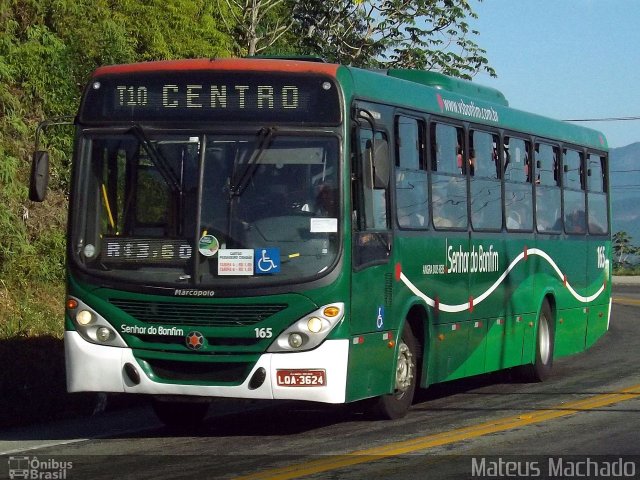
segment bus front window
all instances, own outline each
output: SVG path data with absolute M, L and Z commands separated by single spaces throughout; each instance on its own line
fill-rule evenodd
M 293 136 L 260 132 L 256 135 L 154 135 L 149 138 L 138 128 L 124 134 L 87 137 L 73 207 L 74 263 L 96 274 L 134 283 L 147 282 L 186 286 L 207 287 L 294 282 L 314 278 L 328 271 L 336 260 L 338 251 L 338 144 L 336 138 L 327 136 Z

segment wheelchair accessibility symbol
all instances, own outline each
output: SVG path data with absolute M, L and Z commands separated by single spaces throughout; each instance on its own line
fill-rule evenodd
M 280 248 L 263 248 L 261 249 L 257 249 L 254 256 L 255 268 L 255 274 L 271 274 L 280 272 Z

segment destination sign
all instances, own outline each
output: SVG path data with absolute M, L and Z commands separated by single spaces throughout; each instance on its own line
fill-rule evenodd
M 328 77 L 313 75 L 253 72 L 241 72 L 182 71 L 178 72 L 147 72 L 112 75 L 95 78 L 86 89 L 80 112 L 80 122 L 87 123 L 156 121 L 161 122 L 267 121 L 283 123 L 306 123 L 332 125 L 338 124 L 340 120 L 339 96 L 335 83 Z

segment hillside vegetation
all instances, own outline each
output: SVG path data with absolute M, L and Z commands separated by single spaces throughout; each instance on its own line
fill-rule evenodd
M 62 335 L 62 309 L 64 294 L 64 255 L 66 211 L 71 145 L 71 129 L 54 128 L 44 137 L 52 158 L 50 187 L 46 203 L 35 204 L 28 201 L 28 176 L 36 126 L 43 118 L 75 114 L 83 87 L 92 71 L 99 65 L 170 58 L 230 56 L 233 42 L 218 29 L 214 14 L 215 2 L 203 0 L 120 1 L 94 0 L 0 0 L 0 339 L 47 334 Z

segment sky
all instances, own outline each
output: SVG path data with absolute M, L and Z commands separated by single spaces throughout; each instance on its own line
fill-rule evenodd
M 469 2 L 479 18 L 469 20 L 471 28 L 479 31 L 479 35 L 472 38 L 486 53 L 489 63 L 496 71 L 498 78 L 492 78 L 487 74 L 476 74 L 474 82 L 501 90 L 512 107 L 562 120 L 621 117 L 640 117 L 640 0 L 485 0 Z M 611 148 L 621 147 L 640 141 L 640 120 L 629 121 L 583 122 L 579 124 L 599 130 L 604 133 Z

